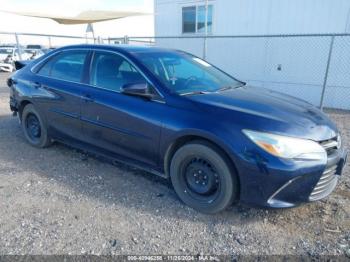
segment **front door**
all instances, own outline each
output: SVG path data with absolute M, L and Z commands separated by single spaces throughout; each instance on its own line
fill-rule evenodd
M 82 107 L 81 116 L 83 123 L 84 138 L 89 143 L 113 152 L 121 156 L 142 162 L 153 166 L 157 165 L 161 124 L 161 113 L 166 104 L 156 101 L 151 101 L 140 97 L 130 96 L 120 93 L 120 88 L 125 84 L 147 82 L 144 78 L 128 60 L 122 56 L 114 53 L 106 52 L 94 52 L 91 69 L 90 86 L 85 89 Z

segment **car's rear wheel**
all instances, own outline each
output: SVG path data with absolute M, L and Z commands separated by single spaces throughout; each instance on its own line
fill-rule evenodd
M 49 146 L 51 144 L 51 140 L 47 133 L 47 129 L 45 124 L 42 118 L 38 112 L 32 104 L 27 104 L 23 110 L 21 120 L 22 129 L 24 133 L 26 140 L 33 146 L 41 148 Z
M 183 146 L 177 150 L 172 159 L 170 166 L 170 174 L 172 183 L 176 192 L 182 201 L 189 206 L 201 212 L 213 214 L 224 210 L 231 205 L 237 196 L 239 186 L 237 176 L 232 166 L 226 156 L 217 148 L 211 144 L 205 141 L 194 141 Z

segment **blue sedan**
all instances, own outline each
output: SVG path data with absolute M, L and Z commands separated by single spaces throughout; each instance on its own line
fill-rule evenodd
M 180 199 L 192 208 L 205 213 L 218 213 L 238 201 L 255 206 L 279 208 L 293 207 L 306 202 L 322 199 L 333 191 L 342 172 L 347 157 L 338 129 L 325 114 L 307 102 L 266 89 L 249 86 L 203 60 L 186 52 L 148 47 L 89 45 L 77 45 L 57 49 L 28 64 L 17 63 L 17 67 L 22 67 L 7 80 L 10 88 L 10 109 L 19 117 L 26 140 L 33 146 L 43 148 L 56 141 L 122 161 L 169 179 Z

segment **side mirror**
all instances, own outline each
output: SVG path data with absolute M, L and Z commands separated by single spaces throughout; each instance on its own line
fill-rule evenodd
M 123 85 L 121 89 L 121 93 L 128 95 L 135 96 L 143 97 L 148 99 L 152 99 L 154 96 L 155 95 L 150 92 L 149 85 L 146 82 L 142 83 L 132 83 Z

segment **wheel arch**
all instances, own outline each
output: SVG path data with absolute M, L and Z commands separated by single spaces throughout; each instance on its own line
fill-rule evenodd
M 18 107 L 18 112 L 20 120 L 22 119 L 22 116 L 23 110 L 25 107 L 26 106 L 29 104 L 33 104 L 32 102 L 26 99 L 25 99 L 21 101 Z
M 212 138 L 205 135 L 199 134 L 186 134 L 180 136 L 173 140 L 173 142 L 168 146 L 164 156 L 164 172 L 166 177 L 170 178 L 170 166 L 171 160 L 178 149 L 182 146 L 190 142 L 197 141 L 202 141 L 209 144 L 219 151 L 223 154 L 230 165 L 230 169 L 231 167 L 237 175 L 239 186 L 240 191 L 240 176 L 234 160 L 232 158 L 228 152 L 228 150 L 224 143 Z M 241 194 L 238 192 L 238 196 Z

